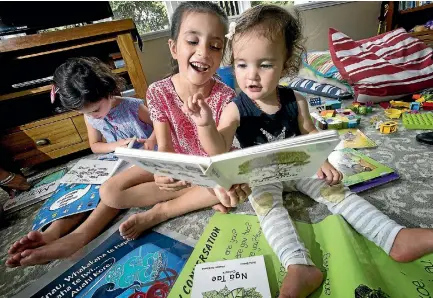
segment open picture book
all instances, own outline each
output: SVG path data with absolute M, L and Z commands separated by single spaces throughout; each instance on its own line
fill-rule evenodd
M 219 185 L 228 190 L 234 184 L 248 183 L 252 186 L 257 186 L 282 181 L 298 179 L 313 176 L 340 141 L 338 133 L 334 131 L 326 131 L 313 134 L 305 135 L 270 143 L 256 146 L 210 157 L 196 156 L 137 149 L 116 148 L 115 155 L 158 175 L 171 177 L 180 180 L 184 180 L 196 185 L 206 187 L 214 187 Z

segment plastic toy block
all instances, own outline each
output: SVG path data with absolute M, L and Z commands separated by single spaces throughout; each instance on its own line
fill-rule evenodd
M 388 121 L 381 124 L 380 125 L 380 132 L 384 134 L 388 134 L 393 133 L 397 131 L 397 122 L 393 121 Z
M 319 128 L 323 130 L 326 130 L 328 128 L 327 123 L 323 117 L 322 117 L 317 113 L 314 112 L 310 114 L 314 125 Z
M 373 111 L 372 106 L 367 106 L 367 113 L 371 113 Z
M 433 110 L 433 102 L 424 102 L 422 106 L 423 110 Z
M 325 118 L 327 118 L 334 117 L 335 115 L 335 110 L 325 110 L 321 112 L 320 115 Z
M 328 107 L 330 107 L 330 109 L 340 109 L 341 107 L 341 102 L 337 100 L 328 100 L 325 102 L 325 106 Z
M 358 110 L 359 114 L 364 115 L 368 114 L 367 113 L 367 107 L 363 106 L 360 106 Z
M 359 125 L 356 120 L 349 120 L 348 123 L 348 128 L 355 128 Z
M 398 107 L 410 108 L 410 103 L 401 101 L 396 101 L 392 100 L 391 102 L 390 100 L 390 104 L 393 108 Z
M 310 98 L 309 100 L 310 106 L 314 106 L 321 105 L 322 103 L 321 99 L 320 97 L 316 97 L 314 98 Z
M 403 124 L 405 128 L 410 129 L 433 129 L 433 113 L 424 113 L 412 114 L 404 113 L 403 116 Z
M 413 102 L 411 103 L 410 104 L 410 110 L 414 111 L 418 111 L 420 110 L 420 106 L 421 106 L 419 102 Z
M 325 105 L 316 105 L 318 106 L 314 106 L 313 109 L 314 111 L 319 113 L 325 110 L 326 110 L 326 109 Z
M 336 129 L 336 130 L 344 128 L 343 127 L 343 122 L 341 120 L 335 119 L 329 118 L 331 119 L 326 119 L 328 129 Z

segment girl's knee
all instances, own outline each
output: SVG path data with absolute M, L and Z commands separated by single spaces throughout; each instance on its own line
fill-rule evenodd
M 101 186 L 99 190 L 100 198 L 103 203 L 108 206 L 113 208 L 120 209 L 122 208 L 120 200 L 121 194 L 121 189 L 117 187 L 117 185 L 111 181 L 113 180 L 111 178 L 101 185 Z

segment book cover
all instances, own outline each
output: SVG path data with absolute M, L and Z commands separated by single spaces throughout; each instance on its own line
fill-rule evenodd
M 350 187 L 350 186 L 368 181 L 378 177 L 384 176 L 394 172 L 394 170 L 351 148 L 345 148 L 347 149 L 338 150 L 331 153 L 328 158 L 329 162 L 337 169 L 343 173 L 343 184 Z
M 238 150 L 210 157 L 194 156 L 179 154 L 122 148 L 117 148 L 115 152 L 117 156 L 141 167 L 150 172 L 190 182 L 193 184 L 205 187 L 214 187 L 218 184 L 228 190 L 233 184 L 248 183 L 252 186 L 267 184 L 277 181 L 284 181 L 313 176 L 340 141 L 336 131 L 325 131 L 315 134 L 306 135 Z
M 74 264 L 69 266 L 65 269 L 59 267 L 54 269 L 64 269 L 59 273 L 55 272 L 55 277 L 50 273 L 38 280 L 38 285 L 33 285 L 17 295 L 17 297 L 76 297 L 113 298 L 117 297 L 126 298 L 148 298 L 167 297 L 170 291 L 193 249 L 183 242 L 173 239 L 171 235 L 167 236 L 153 231 L 142 235 L 137 239 L 132 241 L 124 240 L 120 235 L 116 227 L 115 232 L 111 232 L 109 237 L 101 241 L 92 242 L 89 246 L 94 246 L 88 254 Z
M 66 170 L 62 169 L 44 177 L 35 183 L 30 190 L 17 193 L 14 198 L 8 200 L 4 203 L 3 208 L 6 213 L 12 213 L 37 203 L 46 199 L 56 190 L 59 184 L 59 179 L 65 174 Z
M 233 297 L 244 297 L 267 298 L 271 298 L 266 268 L 263 255 L 253 257 L 245 258 L 223 261 L 197 264 L 194 271 L 194 285 L 192 289 L 191 297 L 194 298 Z
M 358 129 L 340 129 L 342 130 L 338 130 L 338 132 L 342 141 L 337 147 L 337 150 L 345 148 L 351 148 L 355 149 L 360 148 L 372 148 L 377 147 L 377 144 L 372 140 L 366 136 L 363 132 Z
M 320 222 L 312 224 L 294 221 L 297 230 L 306 247 L 310 251 L 311 259 L 325 275 L 322 285 L 308 297 L 317 298 L 354 298 L 377 297 L 384 298 L 423 297 L 418 291 L 422 291 L 427 297 L 433 293 L 433 284 L 431 279 L 433 264 L 433 254 L 427 255 L 415 261 L 408 263 L 399 263 L 393 260 L 380 248 L 357 232 L 339 215 L 330 215 Z M 279 298 L 279 289 L 287 271 L 281 264 L 264 237 L 257 217 L 253 215 L 229 214 L 216 213 L 210 220 L 170 293 L 168 298 L 191 297 L 192 290 L 195 286 L 196 271 L 194 269 L 196 265 L 211 262 L 237 259 L 259 255 L 264 256 L 270 289 L 271 297 Z M 257 297 L 253 296 L 215 295 L 214 297 Z
M 57 188 L 48 200 L 47 199 L 39 211 L 33 222 L 32 230 L 41 230 L 52 222 L 61 218 L 80 213 L 92 210 L 96 207 L 100 200 L 99 191 L 100 185 L 92 184 L 94 185 L 86 184 L 74 184 L 62 183 Z
M 349 186 L 350 190 L 355 193 L 359 193 L 367 190 L 390 182 L 396 180 L 400 178 L 400 175 L 395 172 L 382 176 L 363 182 L 353 185 Z

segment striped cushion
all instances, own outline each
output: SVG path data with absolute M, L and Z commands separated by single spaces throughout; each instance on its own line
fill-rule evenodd
M 361 102 L 373 101 L 378 102 L 398 98 L 424 89 L 433 87 L 433 50 L 417 39 L 411 36 L 403 29 L 399 29 L 361 41 L 354 41 L 346 35 L 332 28 L 329 31 L 329 45 L 332 58 L 344 79 L 348 80 L 354 87 L 357 100 Z
M 292 89 L 297 91 L 315 95 L 332 98 L 339 99 L 351 98 L 352 96 L 350 93 L 339 88 L 331 85 L 325 84 L 321 84 L 314 81 L 307 79 L 299 78 L 295 78 L 288 83 L 284 84 L 284 82 L 280 81 L 280 85 L 286 85 Z

